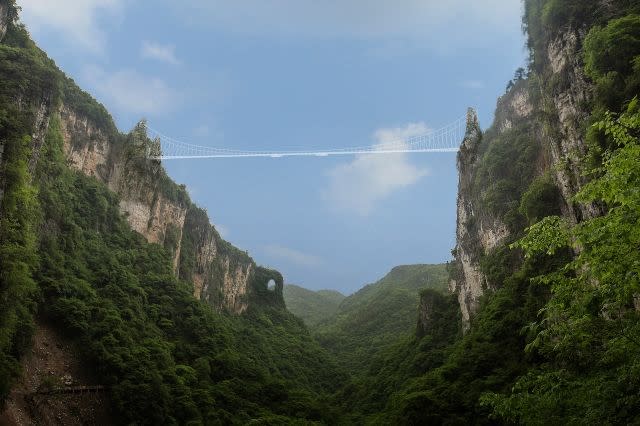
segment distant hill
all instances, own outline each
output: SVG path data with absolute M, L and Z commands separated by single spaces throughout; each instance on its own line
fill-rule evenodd
M 339 292 L 334 290 L 328 290 L 312 291 L 296 285 L 289 284 L 284 286 L 283 294 L 287 308 L 291 312 L 295 315 L 303 319 L 306 324 L 311 327 L 329 318 L 335 314 L 340 304 L 346 297 Z
M 321 344 L 336 355 L 347 367 L 357 370 L 366 363 L 367 359 L 397 341 L 398 338 L 414 332 L 416 327 L 420 290 L 428 288 L 446 293 L 448 277 L 445 264 L 425 265 L 396 266 L 386 276 L 375 283 L 367 285 L 357 292 L 344 299 L 333 316 L 312 328 Z

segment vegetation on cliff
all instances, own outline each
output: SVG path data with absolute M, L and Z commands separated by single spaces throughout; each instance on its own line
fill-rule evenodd
M 510 234 L 498 247 L 485 254 L 477 245 L 482 271 L 493 290 L 486 291 L 469 332 L 446 348 L 445 360 L 438 368 L 413 376 L 389 400 L 384 412 L 370 419 L 409 424 L 451 424 L 634 423 L 638 421 L 638 362 L 640 334 L 637 306 L 639 244 L 638 197 L 638 148 L 640 115 L 638 111 L 638 72 L 640 29 L 637 2 L 602 2 L 531 0 L 525 2 L 525 22 L 532 54 L 527 79 L 510 83 L 509 92 L 525 87 L 532 102 L 533 116 L 519 122 L 511 120 L 511 128 L 495 137 L 497 129 L 486 131 L 477 152 L 479 166 L 474 170 L 476 194 L 485 207 L 482 213 L 501 219 L 509 226 Z M 579 107 L 588 119 L 580 123 L 581 139 L 588 141 L 587 152 L 574 167 L 581 180 L 578 193 L 568 201 L 570 209 L 605 213 L 588 218 L 578 214 L 579 224 L 560 216 L 564 206 L 547 160 L 532 168 L 533 153 L 546 149 L 544 135 L 560 139 L 567 137 L 556 118 L 552 98 L 580 83 L 572 80 L 567 70 L 552 69 L 551 58 L 573 33 L 583 34 L 579 61 L 593 95 Z M 500 110 L 496 114 L 497 124 L 502 118 Z M 562 162 L 552 167 L 570 167 Z
M 607 213 L 572 226 L 559 216 L 549 216 L 529 228 L 527 236 L 516 243 L 528 256 L 552 256 L 559 250 L 566 250 L 570 247 L 578 254 L 575 258 L 558 268 L 535 278 L 536 282 L 550 287 L 552 296 L 542 311 L 539 320 L 528 327 L 536 337 L 527 347 L 527 352 L 537 354 L 545 361 L 517 380 L 510 396 L 491 394 L 484 396 L 485 403 L 492 406 L 501 418 L 528 423 L 536 423 L 553 419 L 564 421 L 627 423 L 631 419 L 637 419 L 640 402 L 640 363 L 640 314 L 635 308 L 640 288 L 640 266 L 638 248 L 640 244 L 640 179 L 637 172 L 640 161 L 640 106 L 636 97 L 628 106 L 626 112 L 615 118 L 609 114 L 593 128 L 602 133 L 614 149 L 605 152 L 602 166 L 592 171 L 598 175 L 575 196 L 577 202 L 600 202 L 606 205 Z
M 126 136 L 116 133 L 111 119 L 102 106 L 78 89 L 29 39 L 25 29 L 13 22 L 0 48 L 0 115 L 2 191 L 0 221 L 0 396 L 4 401 L 20 368 L 19 357 L 28 348 L 35 318 L 50 322 L 84 348 L 81 354 L 102 384 L 109 389 L 115 415 L 123 424 L 244 424 L 257 419 L 284 423 L 293 418 L 327 422 L 338 417 L 325 401 L 344 378 L 326 352 L 310 336 L 302 322 L 286 311 L 276 293 L 267 290 L 267 281 L 275 272 L 259 269 L 252 279 L 258 299 L 243 316 L 230 316 L 194 299 L 192 283 L 175 277 L 172 267 L 172 248 L 146 242 L 142 236 L 132 231 L 119 210 L 118 196 L 97 180 L 67 167 L 58 111 L 63 101 L 113 134 L 112 142 L 124 150 L 137 149 L 143 127 Z M 143 173 L 150 173 L 158 167 L 132 155 Z M 168 191 L 176 187 L 175 198 L 187 193 L 169 180 L 158 180 Z M 239 250 L 224 245 L 219 249 L 231 253 Z
M 482 208 L 477 214 L 507 224 L 509 233 L 499 245 L 485 253 L 479 241 L 473 241 L 481 270 L 489 285 L 468 331 L 463 337 L 446 326 L 456 322 L 446 304 L 434 305 L 439 317 L 451 319 L 434 327 L 425 337 L 415 336 L 399 341 L 370 363 L 370 370 L 346 388 L 340 399 L 353 421 L 376 424 L 452 424 L 633 423 L 638 421 L 638 355 L 640 336 L 638 305 L 639 222 L 638 217 L 638 146 L 640 123 L 638 78 L 640 23 L 637 2 L 565 2 L 550 0 L 526 0 L 525 26 L 532 55 L 527 73 L 519 72 L 499 103 L 494 126 L 484 133 L 471 154 L 477 156 L 470 174 L 472 193 Z M 578 84 L 570 76 L 571 68 L 552 69 L 551 58 L 575 32 L 584 43 L 577 46 L 581 55 L 577 60 L 592 95 L 578 107 L 587 119 L 578 124 L 581 141 L 588 141 L 577 164 L 554 164 L 548 151 L 549 140 L 566 138 L 551 99 Z M 569 182 L 580 190 L 571 199 L 563 201 L 553 167 L 573 167 L 581 182 Z M 533 110 L 527 117 L 508 115 L 509 101 L 524 90 Z M 582 211 L 597 212 L 590 218 L 577 213 L 578 225 L 571 214 Z M 480 235 L 480 229 L 470 230 L 470 235 Z

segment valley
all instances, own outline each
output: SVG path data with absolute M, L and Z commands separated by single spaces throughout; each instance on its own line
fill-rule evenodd
M 144 154 L 159 149 L 142 119 L 129 133 L 120 131 L 108 110 L 67 76 L 32 39 L 14 0 L 0 0 L 0 395 L 3 425 L 130 424 L 146 425 L 307 424 L 347 425 L 634 424 L 640 421 L 640 172 L 640 6 L 636 1 L 524 0 L 523 23 L 529 56 L 497 101 L 493 122 L 484 129 L 471 108 L 457 156 L 456 241 L 448 263 L 401 265 L 349 295 L 336 290 L 311 290 L 292 284 L 277 270 L 259 264 L 245 251 L 227 241 L 206 210 L 193 201 L 186 186 L 175 183 L 162 161 Z M 319 258 L 293 253 L 308 266 L 328 268 Z M 75 396 L 75 387 L 91 390 Z

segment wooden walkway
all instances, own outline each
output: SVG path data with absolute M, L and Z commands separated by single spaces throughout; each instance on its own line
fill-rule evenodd
M 108 391 L 108 386 L 100 385 L 90 385 L 88 386 L 68 386 L 37 390 L 31 392 L 19 391 L 12 393 L 16 395 L 20 395 L 25 397 L 34 396 L 52 395 L 63 394 L 79 394 L 100 393 Z
M 94 385 L 92 386 L 77 386 L 59 387 L 51 389 L 37 391 L 31 394 L 36 395 L 44 395 L 67 394 L 74 394 L 97 393 L 107 391 L 107 387 L 102 385 Z

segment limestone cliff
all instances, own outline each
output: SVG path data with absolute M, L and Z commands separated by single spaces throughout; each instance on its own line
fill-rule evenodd
M 252 303 L 266 303 L 284 306 L 282 294 L 282 276 L 277 272 L 258 267 L 248 254 L 239 250 L 223 240 L 210 223 L 207 214 L 192 203 L 184 185 L 177 185 L 167 174 L 160 162 L 145 158 L 149 149 L 158 149 L 158 143 L 147 137 L 145 123 L 140 123 L 128 134 L 120 134 L 107 110 L 61 72 L 43 51 L 36 49 L 14 49 L 30 42 L 25 29 L 16 24 L 17 10 L 13 2 L 0 0 L 0 46 L 6 68 L 0 70 L 7 82 L 0 90 L 13 114 L 31 129 L 29 146 L 31 153 L 28 166 L 32 175 L 41 155 L 46 151 L 43 147 L 52 122 L 56 123 L 55 131 L 59 131 L 68 165 L 79 172 L 97 179 L 118 195 L 120 210 L 132 228 L 143 236 L 148 242 L 164 246 L 173 257 L 173 265 L 176 276 L 193 284 L 193 295 L 218 309 L 238 313 L 244 312 Z M 2 160 L 4 142 L 0 134 L 0 203 L 2 203 L 4 166 Z M 270 291 L 267 284 L 272 278 L 277 285 Z M 37 78 L 30 77 L 37 71 Z
M 500 170 L 487 170 L 484 159 L 491 154 L 490 150 L 493 142 L 506 140 L 514 133 L 514 129 L 531 116 L 533 109 L 525 82 L 519 82 L 505 95 L 499 99 L 494 125 L 484 135 L 481 131 L 475 111 L 469 110 L 467 117 L 467 130 L 457 158 L 457 165 L 459 176 L 457 207 L 456 247 L 453 252 L 455 258 L 454 269 L 449 287 L 450 291 L 457 294 L 463 321 L 463 328 L 468 329 L 471 318 L 478 308 L 480 299 L 486 290 L 496 284 L 488 282 L 480 267 L 481 258 L 507 240 L 511 233 L 510 228 L 506 222 L 503 206 L 490 204 L 505 181 Z M 535 162 L 542 162 L 541 158 L 536 158 Z
M 5 35 L 7 30 L 9 17 L 8 15 L 9 13 L 9 9 L 8 5 L 4 3 L 0 3 L 0 42 L 1 42 Z
M 580 160 L 586 153 L 584 124 L 588 119 L 590 111 L 586 106 L 591 98 L 593 89 L 584 72 L 583 56 L 581 52 L 582 43 L 586 34 L 586 29 L 569 28 L 556 36 L 548 45 L 546 52 L 548 62 L 544 72 L 550 75 L 550 80 L 562 81 L 551 91 L 545 91 L 541 102 L 550 105 L 551 122 L 556 125 L 543 128 L 543 143 L 550 153 L 553 172 L 564 201 L 562 207 L 564 215 L 574 222 L 597 215 L 602 212 L 597 206 L 585 204 L 572 204 L 570 198 L 586 183 L 580 169 Z
M 478 243 L 481 238 L 472 227 L 475 223 L 476 217 L 472 195 L 473 171 L 476 165 L 478 156 L 478 150 L 482 137 L 476 113 L 470 109 L 467 115 L 467 125 L 466 134 L 457 157 L 457 165 L 459 177 L 457 204 L 457 224 L 456 231 L 457 243 L 454 253 L 456 261 L 456 273 L 450 283 L 450 292 L 457 293 L 464 326 L 468 326 L 470 317 L 477 309 L 479 299 L 483 292 L 486 285 L 485 280 L 479 268 L 479 262 L 477 254 Z
M 547 174 L 559 193 L 555 214 L 561 214 L 574 223 L 601 213 L 597 205 L 577 205 L 570 199 L 585 183 L 580 163 L 586 152 L 585 128 L 590 112 L 588 107 L 593 89 L 583 70 L 581 49 L 586 30 L 568 26 L 554 36 L 536 52 L 536 66 L 527 77 L 511 82 L 506 94 L 498 100 L 494 123 L 484 134 L 480 133 L 475 117 L 470 115 L 467 134 L 458 155 L 459 185 L 457 208 L 457 244 L 454 251 L 455 261 L 449 289 L 458 295 L 465 331 L 469 327 L 482 295 L 488 290 L 502 284 L 489 282 L 482 268 L 482 259 L 515 238 L 528 225 L 519 199 L 535 179 Z M 509 158 L 512 164 L 501 163 L 498 157 Z M 504 168 L 512 169 L 517 172 L 505 176 Z
M 224 241 L 209 222 L 207 213 L 192 204 L 184 187 L 177 185 L 169 178 L 159 162 L 145 159 L 145 146 L 157 143 L 147 138 L 144 123 L 140 124 L 126 137 L 109 134 L 85 115 L 63 104 L 59 110 L 65 151 L 70 167 L 101 181 L 120 196 L 120 209 L 132 228 L 146 238 L 148 242 L 162 245 L 172 253 L 175 275 L 193 283 L 195 297 L 216 307 L 236 313 L 242 313 L 248 308 L 251 297 L 255 292 L 253 288 L 257 266 L 249 256 Z M 272 291 L 282 299 L 282 285 Z
M 254 299 L 283 306 L 283 278 L 278 272 L 256 266 L 247 253 L 238 249 L 222 239 L 216 229 L 210 223 L 205 211 L 191 204 L 186 213 L 182 235 L 178 274 L 183 279 L 194 283 L 194 296 L 214 306 L 220 306 L 237 313 L 244 312 Z M 269 280 L 275 280 L 275 288 L 269 289 L 268 284 Z

